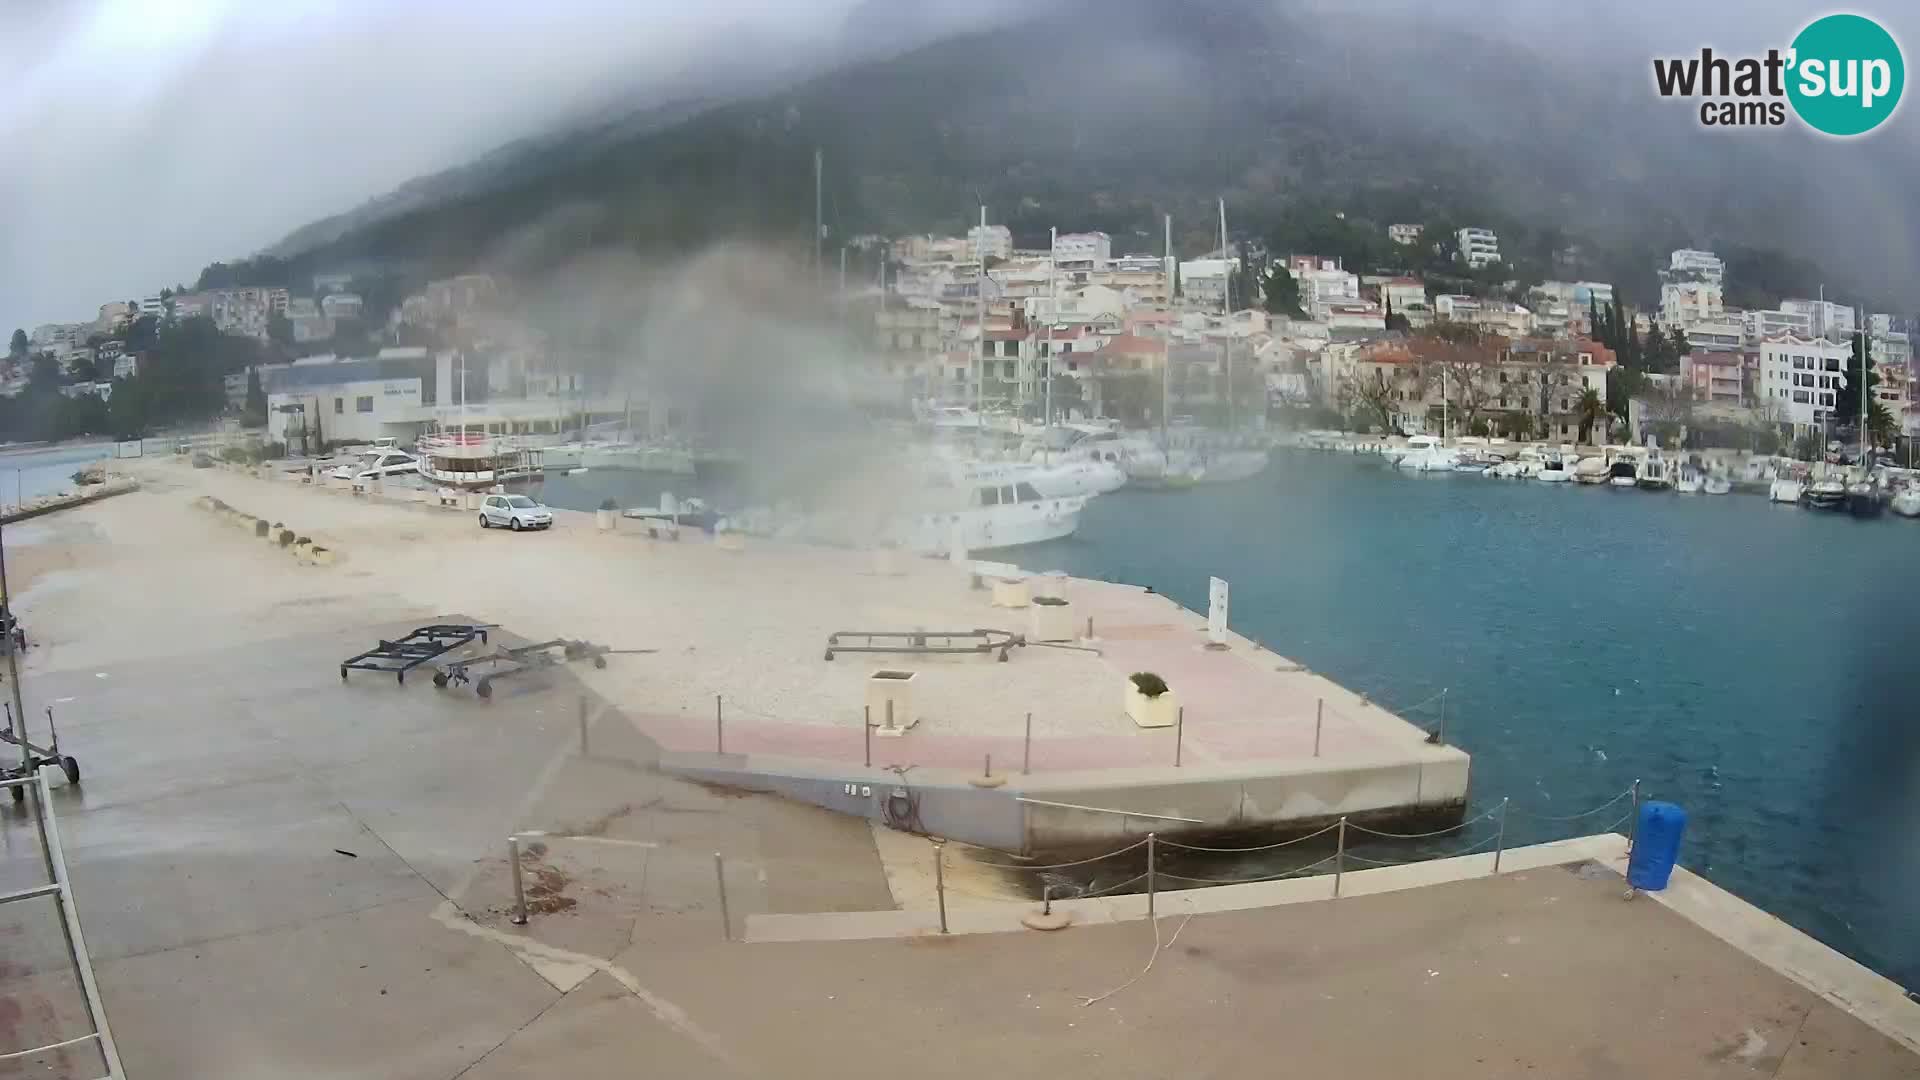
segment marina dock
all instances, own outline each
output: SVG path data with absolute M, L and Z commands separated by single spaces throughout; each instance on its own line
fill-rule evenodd
M 1019 929 L 1036 904 L 1015 894 L 951 896 L 950 933 L 914 881 L 939 865 L 939 847 L 866 819 L 675 774 L 698 760 L 770 764 L 761 777 L 863 771 L 862 695 L 873 666 L 916 666 L 944 688 L 908 735 L 874 740 L 874 772 L 918 786 L 948 778 L 983 797 L 1042 799 L 1124 812 L 1063 811 L 1069 832 L 1129 814 L 1190 817 L 1270 832 L 1335 814 L 1441 813 L 1464 794 L 1466 754 L 1242 638 L 1208 651 L 1200 616 L 1126 585 L 1070 581 L 1067 597 L 1094 619 L 1098 654 L 1028 646 L 1007 659 L 822 655 L 828 632 L 859 627 L 1019 624 L 950 564 L 912 561 L 884 575 L 857 553 L 641 540 L 567 513 L 550 534 L 483 533 L 467 515 L 154 462 L 138 491 L 8 532 L 9 580 L 32 639 L 23 680 L 30 715 L 50 705 L 85 778 L 53 790 L 81 917 L 121 1056 L 142 1080 L 276 1074 L 479 1079 L 630 1072 L 636 1060 L 669 1075 L 831 1077 L 880 1059 L 932 1076 L 1086 1071 L 1125 1077 L 1254 1073 L 1280 1058 L 1327 1075 L 1652 1075 L 1909 1077 L 1920 1058 L 1920 1007 L 1888 982 L 1687 874 L 1656 900 L 1622 901 L 1622 838 L 1603 835 L 1486 855 L 1370 870 L 1276 882 L 1161 893 L 1157 924 L 1139 895 L 1077 901 L 1079 922 L 1051 935 Z M 492 621 L 502 642 L 568 637 L 660 652 L 569 666 L 479 700 L 470 689 L 337 671 L 339 661 L 419 624 Z M 59 971 L 59 933 L 13 906 L 1 912 L 0 1052 L 70 1034 L 81 1006 Z M 1134 727 L 1122 712 L 1120 680 L 1147 663 L 1187 700 L 1183 733 Z M 332 565 L 305 564 L 195 504 L 204 496 L 294 526 L 341 555 Z M 28 823 L 7 812 L 0 890 L 21 887 L 40 866 Z M 97 1076 L 77 1052 L 0 1065 L 42 1077 Z M 990 890 L 985 872 L 951 854 L 953 889 Z M 1027 702 L 1035 716 L 1031 772 L 1020 774 Z M 975 786 L 989 751 L 1004 786 Z M 514 923 L 516 865 L 531 918 Z M 1312 757 L 1313 713 L 1322 697 L 1320 759 Z M 1392 782 L 1358 782 L 1362 767 L 1387 769 Z

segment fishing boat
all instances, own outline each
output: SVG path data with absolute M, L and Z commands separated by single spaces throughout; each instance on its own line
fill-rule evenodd
M 1705 481 L 1705 477 L 1701 470 L 1691 462 L 1682 464 L 1674 484 L 1675 491 L 1682 494 L 1696 494 L 1702 492 Z
M 1853 517 L 1870 518 L 1880 516 L 1885 507 L 1877 485 L 1870 479 L 1861 479 L 1847 486 L 1847 510 Z
M 1029 483 L 1022 481 L 941 492 L 934 488 L 921 493 L 921 502 L 945 502 L 949 504 L 891 521 L 883 531 L 894 543 L 911 550 L 927 554 L 949 553 L 956 543 L 968 551 L 1015 547 L 1065 538 L 1077 531 L 1085 498 L 1045 498 Z
M 1648 455 L 1640 464 L 1635 480 L 1635 485 L 1643 490 L 1657 491 L 1670 489 L 1674 487 L 1673 471 L 1670 464 L 1656 452 Z
M 421 476 L 436 485 L 476 489 L 541 476 L 540 452 L 522 447 L 511 438 L 487 433 L 455 429 L 421 436 L 416 442 L 417 469 Z

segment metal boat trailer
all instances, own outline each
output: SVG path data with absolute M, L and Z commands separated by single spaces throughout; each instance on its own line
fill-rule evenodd
M 973 629 L 953 631 L 837 631 L 829 635 L 824 659 L 832 661 L 838 652 L 913 654 L 983 654 L 998 653 L 999 662 L 1007 662 L 1010 649 L 1027 644 L 1023 636 L 996 629 Z
M 486 644 L 489 632 L 497 624 L 431 624 L 417 628 L 399 639 L 379 641 L 375 648 L 349 658 L 340 664 L 339 673 L 343 682 L 347 680 L 349 669 L 372 671 L 395 674 L 397 682 L 404 685 L 406 673 L 454 649 L 477 640 Z
M 554 639 L 513 648 L 502 647 L 491 653 L 437 665 L 433 680 L 435 687 L 440 689 L 473 682 L 476 695 L 483 699 L 491 699 L 494 681 L 556 667 L 576 660 L 590 660 L 596 669 L 605 669 L 607 655 L 651 653 L 657 650 L 618 650 L 586 641 L 567 639 Z
M 73 756 L 60 754 L 52 707 L 46 707 L 49 729 L 50 745 L 43 747 L 35 745 L 28 737 L 22 723 L 17 733 L 11 703 L 0 703 L 5 709 L 6 727 L 0 729 L 0 743 L 24 749 L 24 757 L 0 765 L 0 782 L 23 779 L 31 781 L 43 767 L 56 766 L 63 771 L 69 784 L 76 785 L 80 782 L 80 768 Z M 23 802 L 26 796 L 25 786 L 17 784 L 9 788 L 15 803 Z

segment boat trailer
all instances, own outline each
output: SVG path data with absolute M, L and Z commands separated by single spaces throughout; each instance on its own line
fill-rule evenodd
M 10 764 L 0 764 L 0 780 L 32 779 L 42 767 L 56 766 L 63 770 L 69 784 L 77 785 L 80 781 L 80 770 L 77 761 L 70 755 L 61 756 L 52 706 L 46 708 L 49 729 L 50 745 L 46 747 L 37 746 L 29 739 L 22 723 L 17 733 L 11 703 L 0 703 L 5 708 L 6 726 L 0 729 L 0 742 L 25 750 L 25 757 Z M 16 785 L 9 789 L 16 804 L 25 800 L 25 786 Z
M 824 659 L 832 662 L 837 652 L 861 652 L 907 654 L 983 654 L 998 653 L 999 662 L 1007 662 L 1010 649 L 1027 644 L 1023 636 L 996 629 L 974 629 L 954 631 L 837 631 L 829 635 Z
M 404 684 L 406 673 L 452 650 L 477 640 L 486 644 L 489 630 L 498 624 L 432 624 L 418 628 L 398 639 L 379 641 L 375 648 L 349 658 L 340 664 L 339 673 L 343 682 L 347 680 L 349 669 L 394 673 L 399 684 Z
M 433 680 L 435 687 L 440 689 L 473 682 L 476 695 L 483 699 L 491 699 L 494 681 L 556 667 L 576 660 L 590 660 L 596 669 L 605 669 L 607 655 L 654 653 L 653 649 L 616 650 L 586 641 L 566 639 L 553 639 L 514 648 L 501 647 L 490 653 L 437 665 Z

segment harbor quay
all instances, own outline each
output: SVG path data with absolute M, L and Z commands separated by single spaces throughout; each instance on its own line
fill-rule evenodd
M 937 1077 L 1088 1070 L 1126 1077 L 1246 1073 L 1282 1060 L 1332 1075 L 1911 1076 L 1920 1058 L 1920 1008 L 1890 983 L 1682 870 L 1669 890 L 1624 901 L 1624 837 L 1602 835 L 1424 863 L 1252 884 L 1064 901 L 1065 930 L 1029 931 L 1020 880 L 933 844 L 941 799 L 920 799 L 922 837 L 875 820 L 875 802 L 838 806 L 770 793 L 781 776 L 960 789 L 1027 807 L 1027 829 L 1086 832 L 1089 843 L 1162 834 L 1157 814 L 1277 835 L 1333 815 L 1460 814 L 1467 757 L 1422 729 L 1242 639 L 1209 650 L 1204 617 L 1137 588 L 1069 580 L 1063 593 L 1093 635 L 996 656 L 839 653 L 825 660 L 829 633 L 1026 627 L 1029 609 L 993 607 L 993 585 L 938 560 L 879 567 L 862 553 L 597 532 L 592 515 L 559 513 L 550 533 L 483 532 L 468 513 L 392 504 L 216 470 L 149 463 L 137 491 L 7 529 L 8 583 L 29 636 L 20 689 L 35 725 L 51 707 L 82 781 L 49 786 L 105 1015 L 129 1076 L 519 1077 L 577 1075 L 829 1076 L 882 1059 Z M 17 903 L 0 910 L 0 1053 L 74 1037 L 86 1024 L 51 912 Z M 490 624 L 489 635 L 441 661 L 564 638 L 622 650 L 502 679 L 490 688 L 339 666 L 428 624 Z M 6 801 L 0 808 L 0 892 L 30 886 L 43 867 L 30 819 Z M 914 671 L 906 734 L 866 737 L 867 683 L 877 670 Z M 1137 671 L 1157 673 L 1188 710 L 1174 728 L 1142 728 L 1128 715 L 1123 684 Z M 0 1064 L 0 1076 L 101 1076 L 77 1046 Z M 242 510 L 337 554 L 323 563 L 233 520 Z M 694 774 L 696 763 L 741 768 L 760 758 L 759 789 Z M 1227 707 L 1252 697 L 1267 707 L 1236 722 Z

